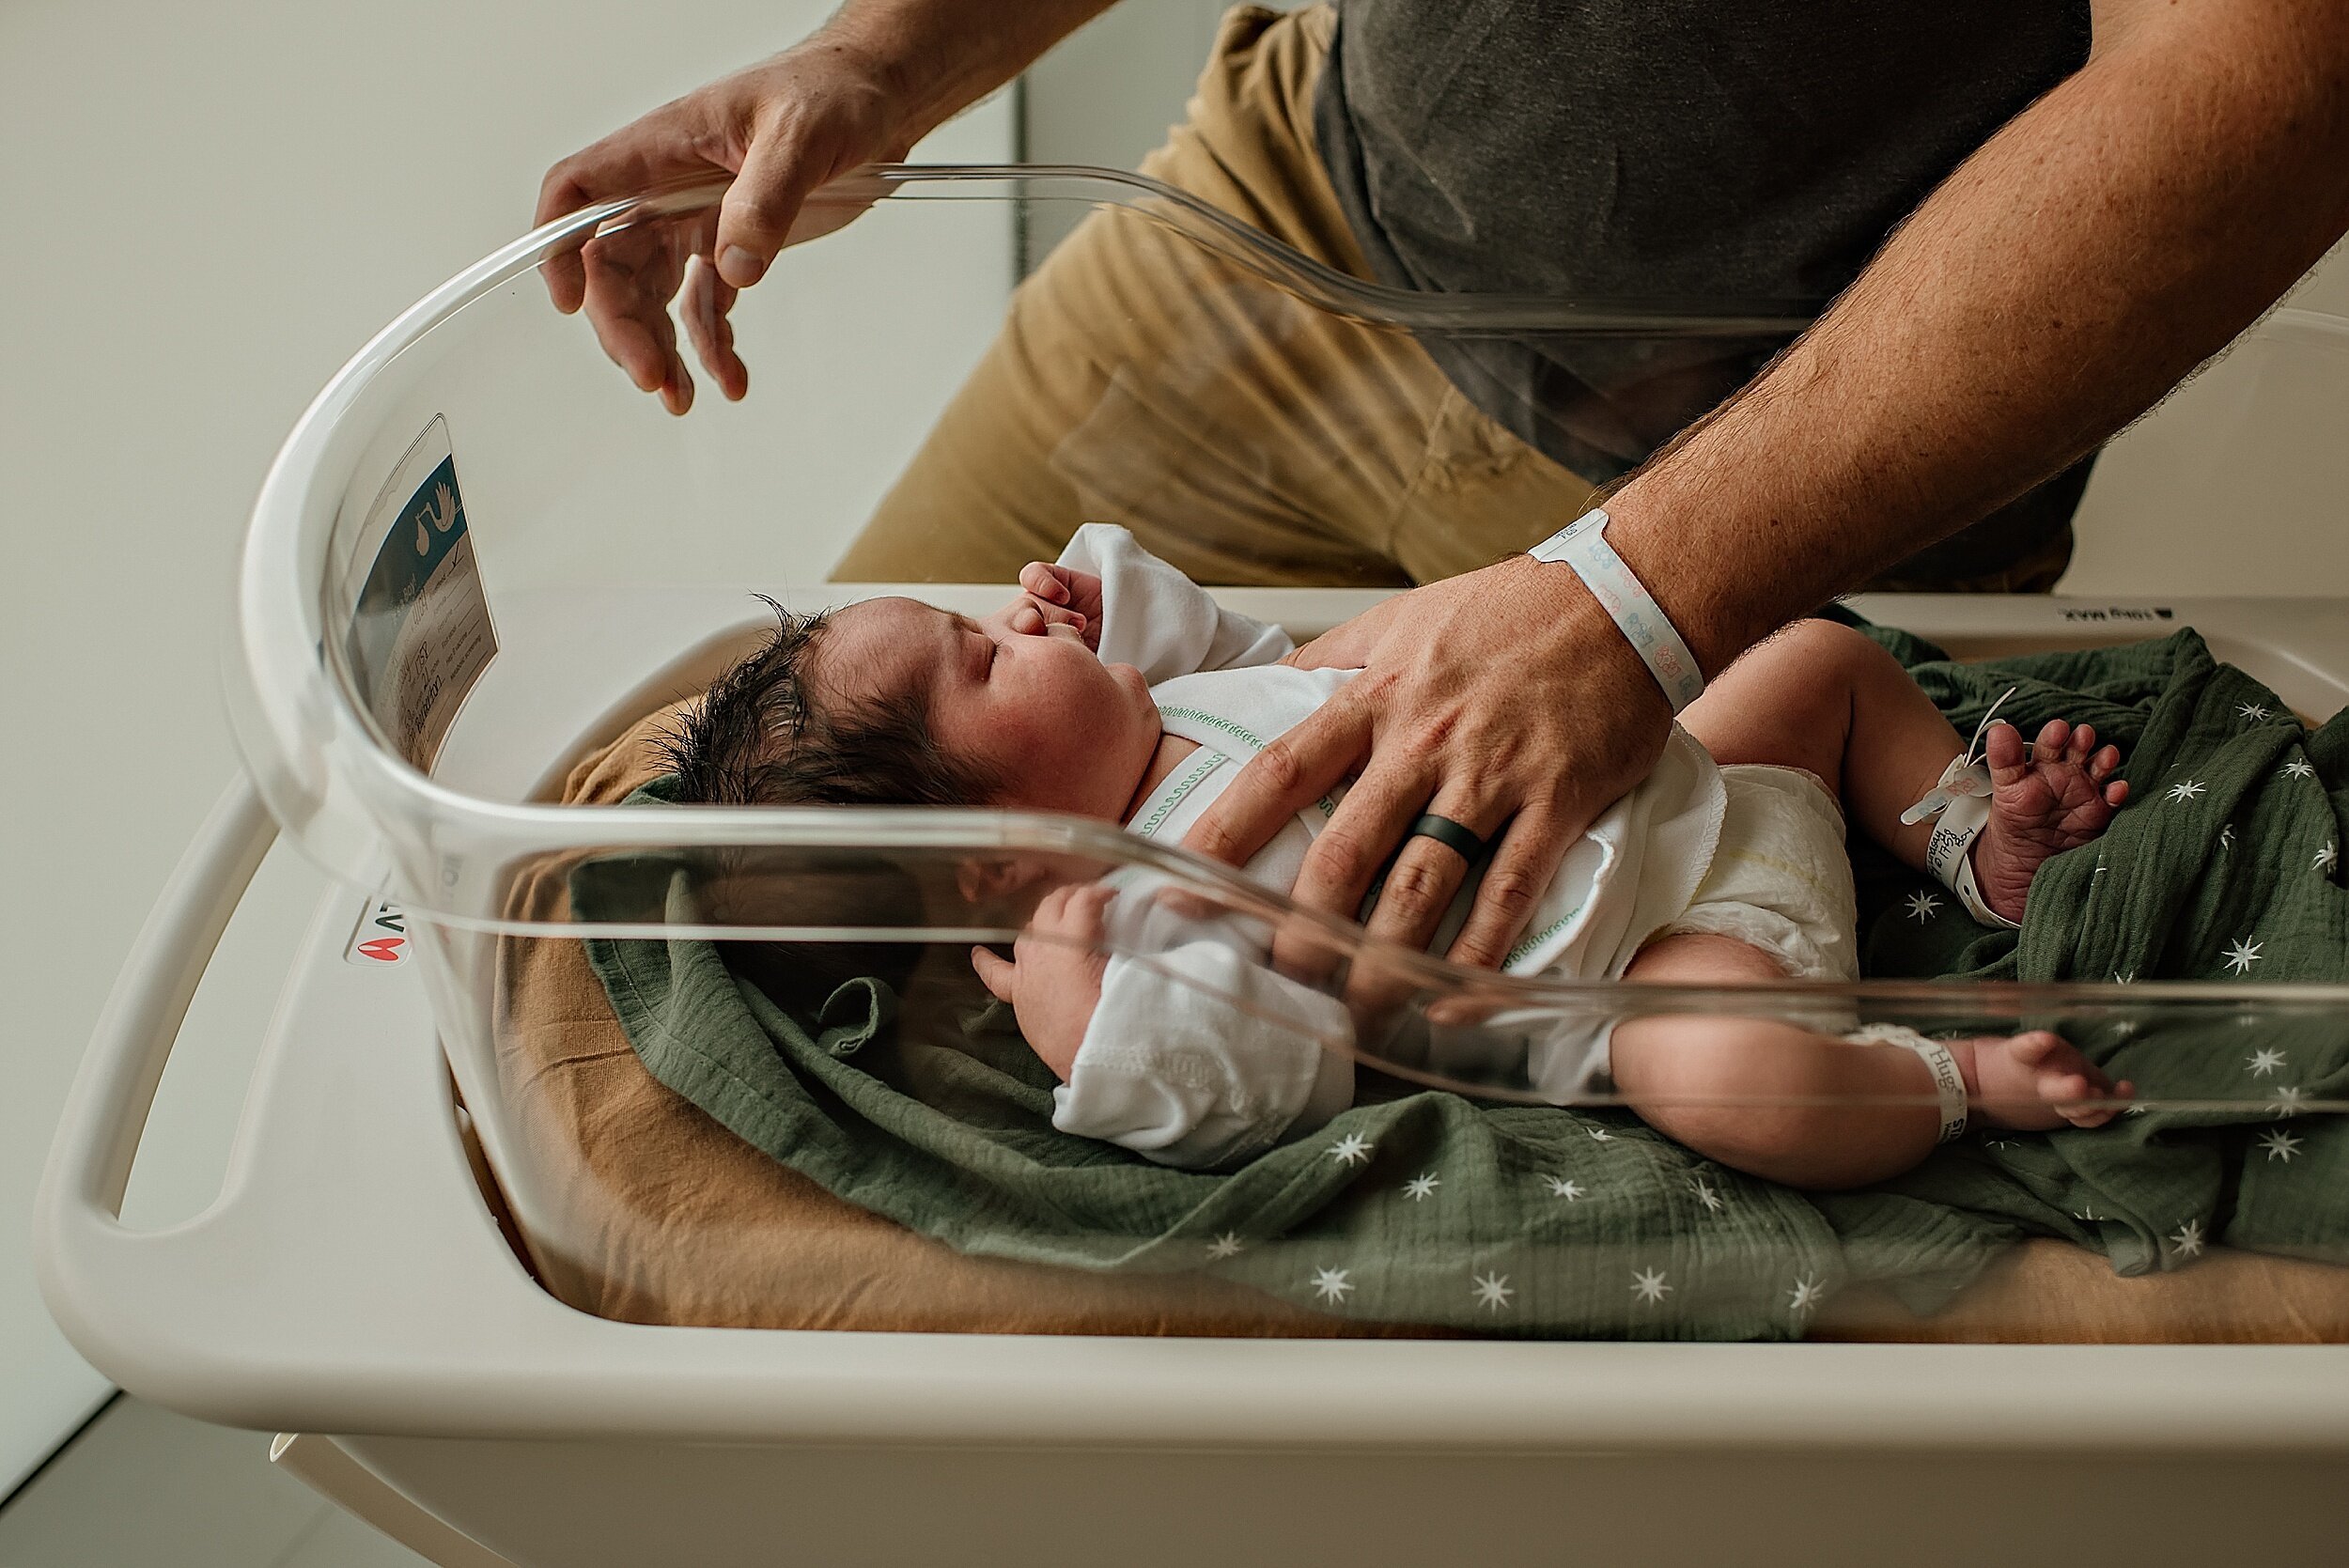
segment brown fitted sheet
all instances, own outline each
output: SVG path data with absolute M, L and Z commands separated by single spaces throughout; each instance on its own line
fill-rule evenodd
M 502 1088 L 530 1146 L 536 1179 L 526 1193 L 508 1187 L 520 1248 L 544 1286 L 570 1306 L 606 1317 L 650 1324 L 913 1331 L 1317 1337 L 1432 1337 L 1445 1330 L 1329 1318 L 1206 1275 L 1101 1275 L 964 1255 L 847 1203 L 739 1141 L 650 1077 L 633 1053 L 576 940 L 510 938 L 501 953 L 498 1014 Z M 1854 1288 L 1832 1299 L 1812 1326 L 1812 1339 L 1921 1343 L 2322 1343 L 2349 1341 L 2349 1269 L 2223 1250 L 2185 1271 L 2118 1279 L 2103 1257 L 2055 1240 L 2035 1239 L 2013 1249 L 1942 1312 L 1920 1318 L 1878 1288 Z M 676 713 L 660 710 L 577 763 L 561 792 L 567 803 L 615 803 L 660 770 L 645 742 Z M 552 913 L 564 898 L 559 871 L 517 889 L 518 912 Z

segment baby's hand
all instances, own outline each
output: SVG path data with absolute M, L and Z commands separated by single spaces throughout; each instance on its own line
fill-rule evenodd
M 1014 946 L 1014 958 L 1006 960 L 982 946 L 972 949 L 972 966 L 990 993 L 1012 1007 L 1027 1043 L 1064 1082 L 1067 1080 L 1092 1016 L 1098 1004 L 1108 955 L 1098 950 L 1104 928 L 1103 917 L 1114 893 L 1097 882 L 1059 887 L 1043 898 Z
M 1081 630 L 1088 646 L 1098 653 L 1104 591 L 1099 576 L 1044 562 L 1033 562 L 1023 567 L 1019 578 L 1022 594 L 1006 612 L 1008 615 L 1030 606 L 1043 615 L 1045 624 L 1071 624 Z M 1041 630 L 1041 625 L 1023 629 Z

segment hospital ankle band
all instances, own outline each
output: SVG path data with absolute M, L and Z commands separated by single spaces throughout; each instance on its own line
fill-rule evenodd
M 1591 592 L 1650 670 L 1677 713 L 1685 709 L 1704 689 L 1704 677 L 1689 648 L 1649 592 L 1603 536 L 1610 517 L 1602 508 L 1594 508 L 1527 553 L 1536 560 L 1567 564 Z
M 2019 929 L 2019 924 L 1992 909 L 1981 893 L 1970 862 L 1970 850 L 1991 815 L 1993 784 L 1988 765 L 1976 754 L 1994 715 L 2017 688 L 2011 687 L 1985 712 L 1965 752 L 1948 763 L 1936 788 L 1901 815 L 1905 826 L 1938 817 L 1925 850 L 1926 870 L 1955 894 L 1968 914 L 1981 924 L 2010 930 Z
M 1962 1073 L 1948 1047 L 1903 1026 L 1889 1024 L 1867 1025 L 1842 1037 L 1849 1042 L 1888 1044 L 1914 1052 L 1926 1063 L 1935 1082 L 1940 1124 L 1937 1143 L 1946 1143 L 1963 1136 L 1968 1123 L 1968 1103 Z

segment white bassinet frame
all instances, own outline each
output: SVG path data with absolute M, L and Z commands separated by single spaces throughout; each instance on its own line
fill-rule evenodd
M 2113 1477 L 2167 1475 L 2159 1455 L 2349 1456 L 2349 1347 L 1701 1345 L 1068 1338 L 646 1327 L 580 1314 L 543 1293 L 498 1234 L 474 1178 L 428 1003 L 412 974 L 341 962 L 358 895 L 325 899 L 263 1052 L 223 1194 L 206 1213 L 168 1231 L 136 1235 L 115 1219 L 148 1102 L 203 964 L 275 828 L 241 784 L 216 811 L 159 905 L 100 1031 L 64 1124 L 41 1208 L 43 1279 L 53 1309 L 90 1359 L 141 1396 L 225 1425 L 332 1436 L 280 1444 L 287 1460 L 368 1519 L 454 1564 L 468 1560 L 449 1528 L 517 1562 L 629 1562 L 651 1540 L 695 1540 L 699 1562 L 753 1560 L 724 1545 L 789 1534 L 828 1545 L 809 1560 L 901 1560 L 958 1551 L 991 1507 L 1026 1562 L 1098 1543 L 1092 1503 L 1048 1523 L 1031 1497 L 1079 1468 L 1097 1497 L 1121 1498 L 1149 1561 L 1206 1549 L 1198 1492 L 1167 1478 L 1196 1469 L 1221 1522 L 1309 1492 L 1329 1501 L 1322 1536 L 1356 1561 L 1420 1560 L 1432 1530 L 1516 1532 L 1527 1515 L 1491 1514 L 1494 1475 L 1576 1503 L 1582 1529 L 1633 1529 L 1656 1492 L 1803 1456 L 1868 1454 L 1880 1485 L 1929 1503 L 1947 1468 L 2142 1460 Z M 2162 606 L 2308 711 L 2349 703 L 2349 606 L 2334 600 L 2179 600 Z M 2154 608 L 2050 598 L 1902 598 L 1902 621 L 1956 649 L 2099 643 L 2128 635 Z M 863 1536 L 890 1493 L 920 1475 L 957 1496 L 926 1539 L 904 1517 Z M 1353 595 L 1234 593 L 1237 607 L 1310 627 L 1348 610 Z M 713 1486 L 712 1443 L 739 1486 Z
M 132 1233 L 117 1216 L 152 1096 L 206 962 L 276 830 L 263 794 L 320 858 L 353 876 L 368 860 L 366 739 L 348 712 L 264 687 L 245 721 L 277 732 L 280 773 L 230 789 L 141 933 L 72 1092 L 39 1200 L 37 1254 L 49 1307 L 88 1359 L 132 1392 L 203 1420 L 282 1434 L 279 1460 L 358 1514 L 449 1568 L 775 1562 L 1324 1560 L 1368 1565 L 1580 1550 L 1638 1560 L 1845 1560 L 1968 1561 L 2012 1545 L 2022 1509 L 2146 1556 L 2199 1541 L 2240 1546 L 2256 1514 L 2209 1505 L 2208 1478 L 2256 1470 L 2275 1490 L 2247 1505 L 2287 1515 L 2349 1457 L 2349 1346 L 1772 1345 L 1051 1337 L 658 1327 L 606 1321 L 558 1303 L 518 1263 L 485 1203 L 417 968 L 364 970 L 341 961 L 362 893 L 340 890 L 323 900 L 257 1063 L 223 1192 L 202 1215 L 161 1232 Z M 2117 642 L 2188 623 L 2305 714 L 2349 706 L 2349 603 L 2328 599 L 2173 599 L 2155 604 L 1924 596 L 1857 606 L 1966 654 Z M 304 414 L 263 492 L 246 566 L 248 656 L 288 668 L 318 658 L 319 627 L 295 611 L 319 575 L 318 544 L 369 437 L 346 417 L 409 345 L 545 252 L 545 230 L 451 281 L 364 349 Z M 1361 594 L 1235 591 L 1234 607 L 1310 632 L 1361 609 Z M 2201 1515 L 2176 1516 L 2191 1477 L 2206 1489 Z M 428 795 L 429 783 L 382 772 L 383 787 Z

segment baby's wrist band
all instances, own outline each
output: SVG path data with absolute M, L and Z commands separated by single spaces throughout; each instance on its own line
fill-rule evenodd
M 2001 706 L 2020 688 L 2011 686 L 1984 713 L 1965 751 L 1948 764 L 1934 789 L 1902 814 L 1901 822 L 1908 826 L 1937 817 L 1925 849 L 1926 871 L 1954 893 L 1969 916 L 1982 924 L 2019 931 L 2020 924 L 1997 912 L 1981 893 L 1970 861 L 1970 849 L 1986 826 L 1992 812 L 1993 783 L 1988 764 L 1979 755 L 1988 726 Z
M 1594 508 L 1527 553 L 1543 562 L 1562 562 L 1575 571 L 1652 673 L 1677 714 L 1704 691 L 1704 678 L 1694 656 L 1650 593 L 1603 536 L 1610 517 L 1602 508 Z
M 1968 1126 L 1969 1110 L 1963 1075 L 1948 1047 L 1902 1025 L 1881 1024 L 1866 1025 L 1843 1036 L 1847 1042 L 1895 1046 L 1917 1054 L 1929 1068 L 1935 1083 L 1940 1124 L 1937 1143 L 1946 1143 L 1963 1136 Z

